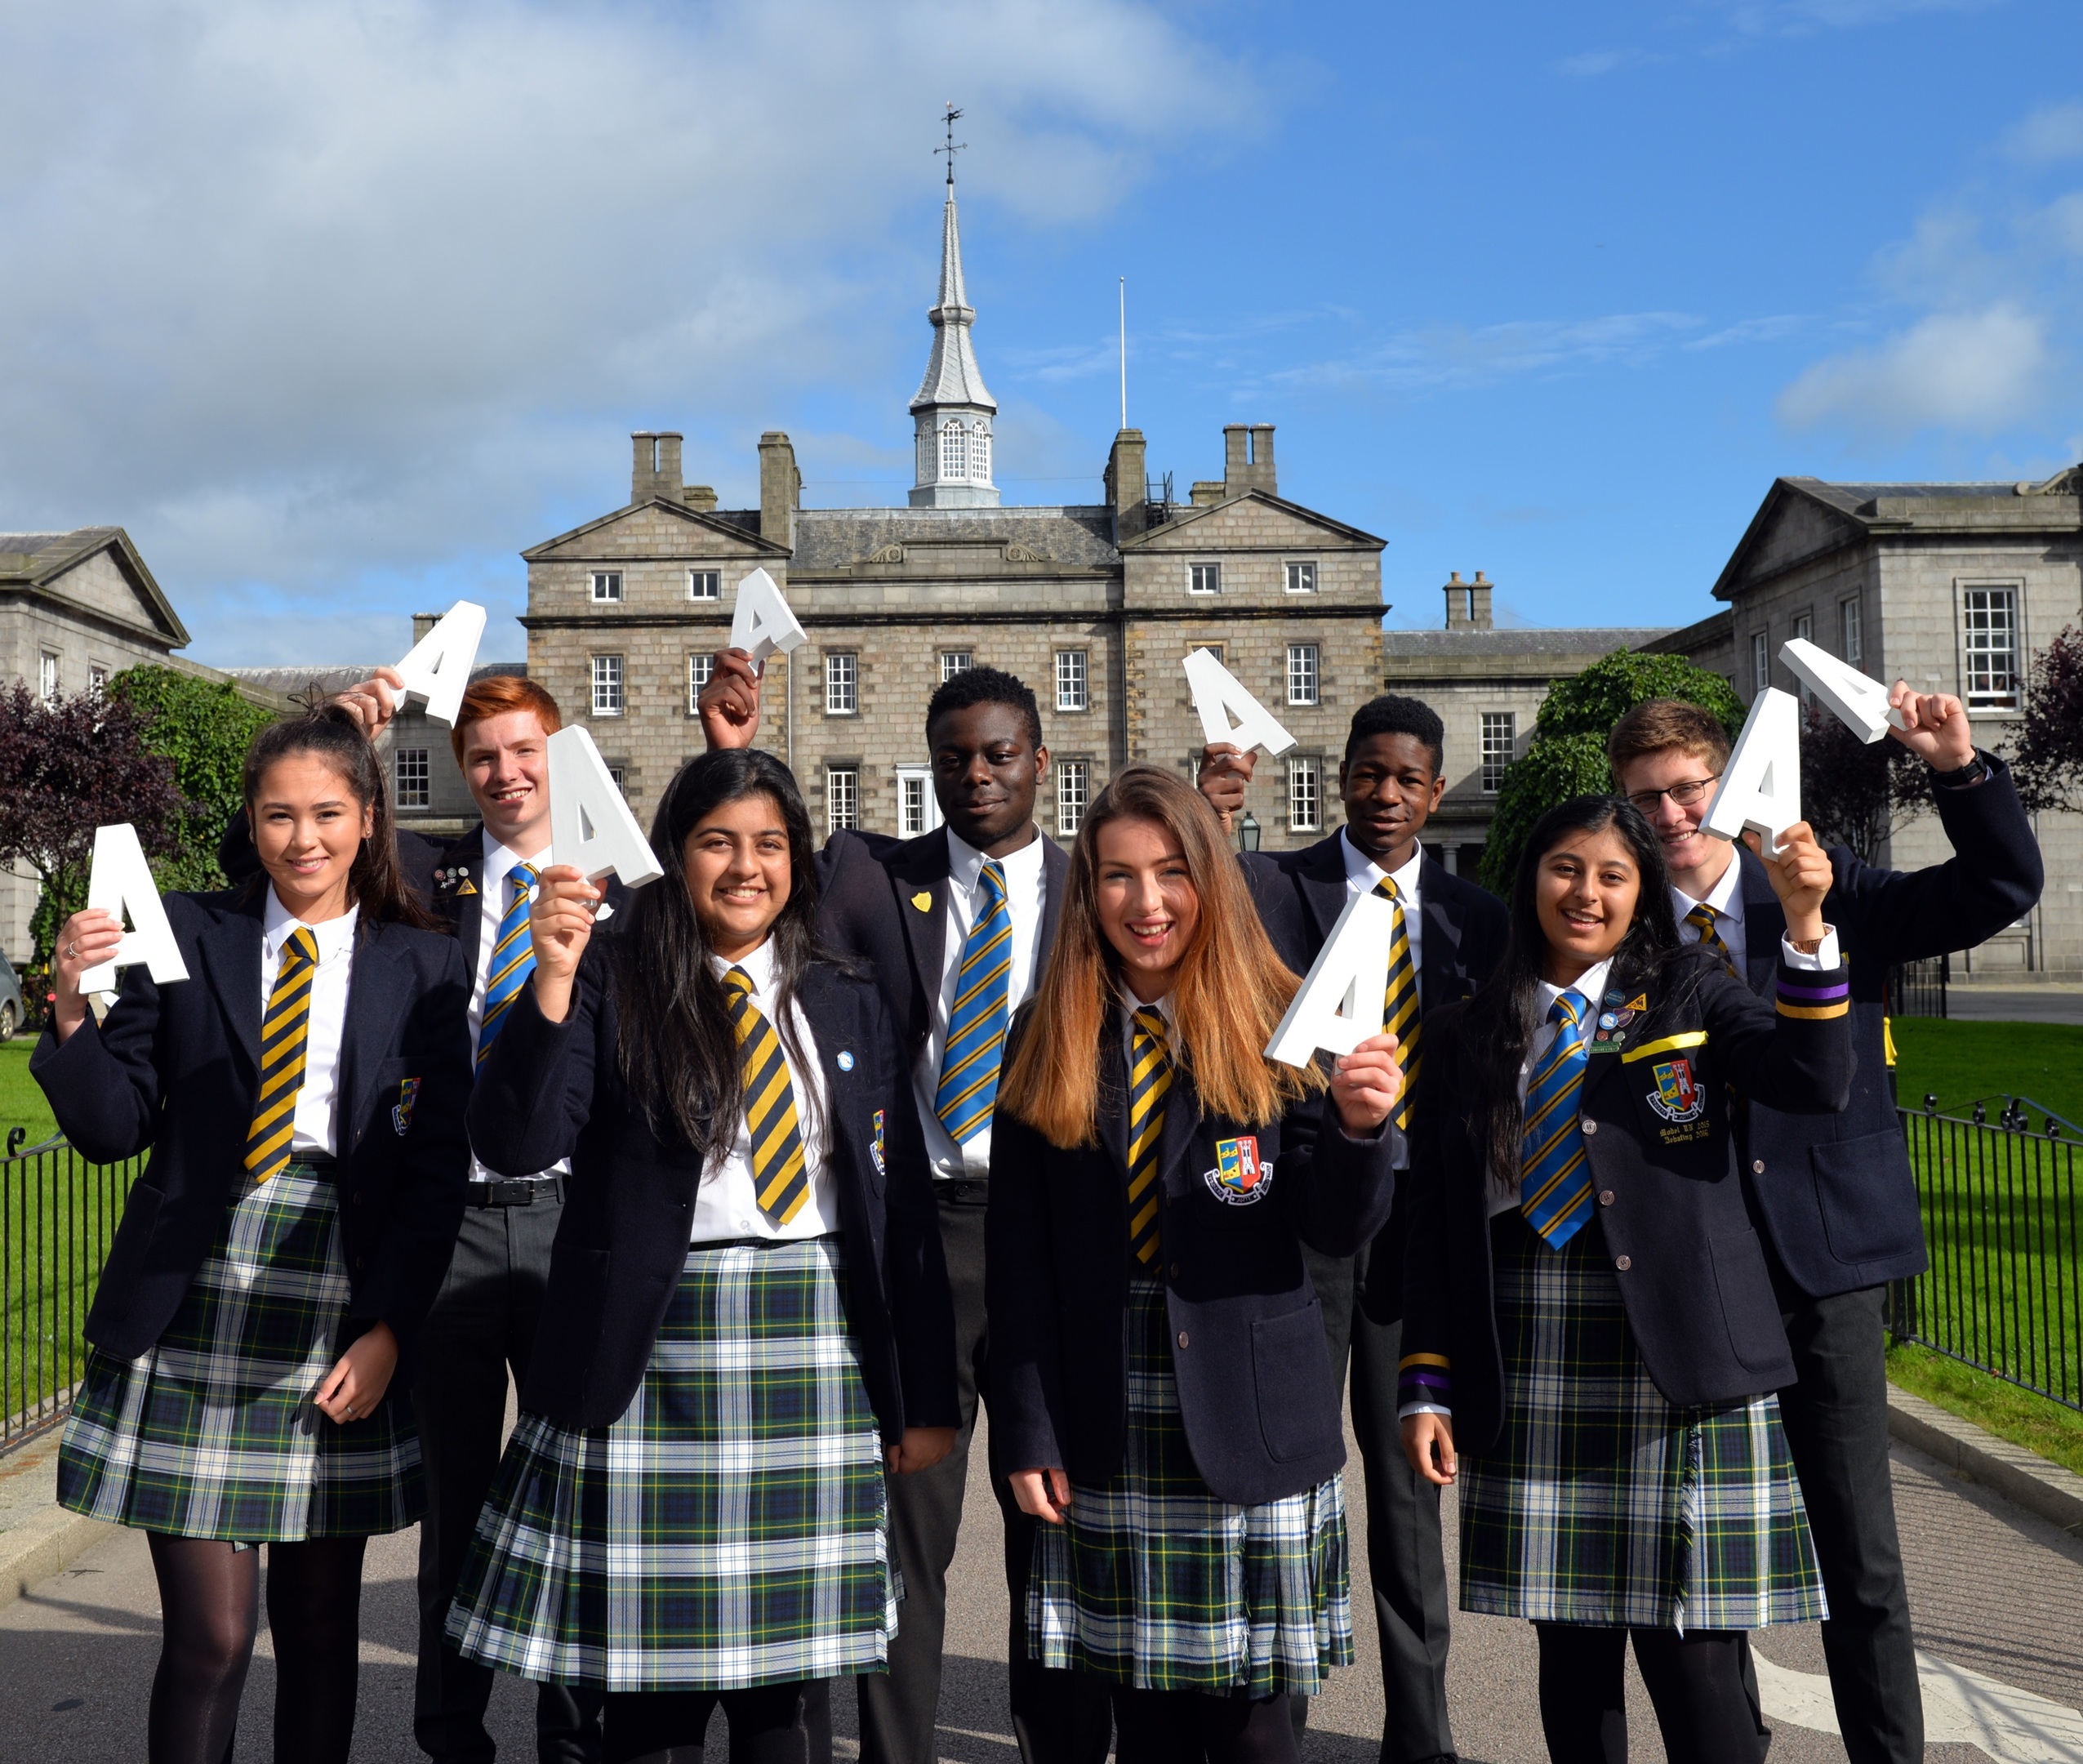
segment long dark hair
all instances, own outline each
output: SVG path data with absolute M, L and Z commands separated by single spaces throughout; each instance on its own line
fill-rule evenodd
M 354 715 L 340 706 L 329 704 L 267 724 L 255 735 L 245 758 L 242 785 L 247 818 L 258 848 L 255 804 L 265 773 L 277 761 L 300 754 L 315 757 L 336 774 L 356 802 L 371 815 L 371 826 L 349 869 L 349 891 L 363 926 L 394 921 L 421 929 L 433 929 L 435 922 L 404 881 L 397 857 L 394 825 L 382 764 Z M 263 867 L 247 882 L 247 899 L 258 900 L 270 884 Z
M 1538 1022 L 1538 986 L 1545 976 L 1549 944 L 1538 918 L 1535 888 L 1542 861 L 1569 835 L 1612 830 L 1627 844 L 1641 880 L 1633 918 L 1612 959 L 1609 986 L 1631 987 L 1659 978 L 1665 962 L 1680 948 L 1661 844 L 1642 813 L 1622 797 L 1584 795 L 1549 810 L 1534 826 L 1521 849 L 1511 897 L 1508 941 L 1498 965 L 1468 1004 L 1461 1022 L 1461 1052 L 1477 1076 L 1478 1118 L 1468 1123 L 1471 1140 L 1485 1149 L 1484 1176 L 1489 1182 L 1516 1186 L 1520 1167 L 1522 1110 L 1518 1092 L 1519 1075 Z
M 771 929 L 777 1008 L 768 1013 L 797 1070 L 807 1067 L 792 1008 L 806 969 L 818 955 L 815 931 L 817 896 L 809 818 L 795 779 L 781 761 L 755 748 L 709 752 L 683 765 L 667 788 L 654 818 L 650 842 L 665 875 L 638 892 L 625 928 L 606 939 L 612 966 L 618 1022 L 618 1062 L 625 1085 L 657 1137 L 697 1150 L 711 1170 L 731 1151 L 737 1133 L 741 1062 L 726 993 L 685 880 L 684 844 L 692 830 L 719 807 L 747 797 L 766 797 L 777 805 L 787 833 L 792 876 L 789 897 Z M 816 1107 L 814 1096 L 799 1098 L 799 1107 Z

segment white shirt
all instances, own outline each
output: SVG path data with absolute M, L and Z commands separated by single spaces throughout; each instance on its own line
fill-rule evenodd
M 1422 956 L 1422 924 L 1420 887 L 1423 851 L 1414 842 L 1411 858 L 1396 872 L 1384 871 L 1352 843 L 1347 830 L 1342 828 L 1339 835 L 1349 894 L 1371 893 L 1385 876 L 1393 880 L 1398 890 L 1412 964 L 1418 984 L 1421 1026 L 1424 1005 Z M 1408 1140 L 1393 1167 L 1400 1171 L 1409 1167 Z
M 819 1236 L 838 1229 L 839 1215 L 832 1177 L 826 1166 L 826 1143 L 821 1128 L 829 1106 L 815 1038 L 799 1002 L 791 1015 L 803 1066 L 790 1055 L 786 1038 L 781 1040 L 794 1099 L 810 1187 L 803 1206 L 786 1225 L 775 1226 L 759 1209 L 753 1170 L 750 1129 L 741 1106 L 737 1136 L 732 1151 L 719 1166 L 705 1174 L 698 1189 L 690 1240 L 695 1243 L 752 1237 L 797 1239 Z M 772 940 L 737 963 L 754 982 L 753 1002 L 777 1031 Z M 724 975 L 733 964 L 712 956 L 716 973 Z
M 508 879 L 514 866 L 524 860 L 504 845 L 487 838 L 478 884 L 480 893 L 478 956 L 468 1015 L 472 1058 L 474 1067 L 487 987 L 492 972 L 492 956 L 496 947 L 509 893 Z M 503 1176 L 482 1163 L 473 1153 L 470 1175 L 474 1181 L 499 1181 Z M 551 849 L 547 845 L 527 861 L 539 871 L 552 862 Z M 568 1173 L 569 1161 L 564 1159 L 545 1172 L 521 1174 Z
M 993 861 L 950 831 L 947 835 L 950 867 L 941 985 L 934 1002 L 931 1034 L 915 1068 L 914 1087 L 929 1163 L 936 1178 L 984 1178 L 989 1174 L 991 1135 L 989 1124 L 958 1148 L 939 1119 L 936 1106 L 947 1027 L 956 997 L 964 947 L 986 899 L 981 877 L 986 861 L 997 862 L 1003 874 L 1012 926 L 1008 1004 L 1008 1018 L 1029 996 L 1036 972 L 1045 902 L 1044 839 L 1038 831 L 1025 847 Z
M 1702 901 L 1698 901 L 1673 884 L 1671 891 L 1681 938 L 1689 943 L 1701 941 L 1698 928 L 1685 922 L 1685 915 L 1699 905 L 1707 905 L 1716 915 L 1716 928 L 1729 951 L 1738 975 L 1746 976 L 1747 949 L 1746 924 L 1741 889 L 1741 862 L 1733 851 L 1722 875 Z
M 315 941 L 318 956 L 309 996 L 305 1070 L 292 1117 L 292 1152 L 316 1152 L 329 1156 L 337 1155 L 336 1092 L 358 908 L 351 906 L 341 917 L 306 927 L 280 902 L 270 884 L 264 915 L 260 980 L 262 1022 L 283 962 L 283 951 L 297 929 L 309 929 Z
M 1134 1062 L 1133 1045 L 1135 1031 L 1133 1015 L 1138 1009 L 1155 1009 L 1160 1013 L 1166 1027 L 1168 1051 L 1176 1064 L 1177 1053 L 1175 1021 L 1168 993 L 1154 1004 L 1146 1004 L 1130 993 L 1121 994 L 1120 1026 L 1121 1045 L 1128 1069 L 1133 1072 Z

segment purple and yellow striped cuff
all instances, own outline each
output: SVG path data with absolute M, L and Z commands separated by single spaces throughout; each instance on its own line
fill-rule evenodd
M 1819 983 L 1797 983 L 1783 972 L 1778 981 L 1777 1009 L 1781 1015 L 1805 1019 L 1831 1019 L 1847 1014 L 1849 1004 L 1849 979 L 1823 980 Z M 1814 981 L 1820 977 L 1803 974 L 1802 981 Z
M 1450 1401 L 1452 1386 L 1449 1358 L 1437 1354 L 1419 1353 L 1403 1356 L 1399 1367 L 1398 1401 L 1400 1405 L 1417 1401 L 1427 1401 L 1445 1405 Z

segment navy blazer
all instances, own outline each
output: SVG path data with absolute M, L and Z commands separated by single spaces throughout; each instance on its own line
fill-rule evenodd
M 1812 1118 L 1842 1107 L 1851 1088 L 1850 1014 L 1817 994 L 1841 993 L 1846 972 L 1783 969 L 1783 982 L 1799 991 L 1791 1009 L 1832 1015 L 1794 1015 L 1764 1001 L 1697 945 L 1672 956 L 1660 978 L 1611 973 L 1600 1012 L 1636 1013 L 1594 1042 L 1581 1094 L 1578 1117 L 1598 1204 L 1584 1232 L 1599 1234 L 1617 1277 L 1631 1333 L 1656 1388 L 1676 1405 L 1722 1405 L 1793 1383 L 1796 1374 L 1766 1258 L 1744 1204 L 1727 1086 Z M 1453 1007 L 1427 1030 L 1425 1082 L 1418 1088 L 1413 1124 L 1404 1359 L 1447 1379 L 1458 1447 L 1478 1454 L 1493 1447 L 1503 1427 L 1505 1374 L 1495 1312 L 1485 1152 L 1479 1135 L 1484 1099 L 1463 1005 Z
M 468 1117 L 478 1154 L 492 1169 L 540 1170 L 568 1156 L 572 1168 L 521 1405 L 565 1428 L 608 1427 L 624 1413 L 639 1388 L 685 1261 L 704 1160 L 697 1151 L 660 1139 L 624 1087 L 616 1057 L 616 1022 L 603 945 L 587 950 L 565 1019 L 552 1025 L 541 1016 L 532 986 L 523 989 L 479 1072 Z M 807 970 L 799 997 L 813 1031 L 830 1102 L 826 1127 L 847 1261 L 846 1303 L 850 1338 L 885 1441 L 894 1445 L 906 1428 L 958 1425 L 951 1298 L 908 1071 L 879 994 L 872 985 L 819 961 Z
M 944 975 L 950 860 L 947 830 L 943 827 L 907 841 L 845 830 L 835 831 L 817 858 L 820 935 L 831 947 L 870 964 L 914 1062 L 929 1039 Z M 1069 861 L 1061 848 L 1037 830 L 1044 845 L 1044 900 L 1035 971 L 1039 976 L 1053 939 Z
M 1507 939 L 1509 911 L 1495 896 L 1425 856 L 1422 858 L 1419 884 L 1421 1022 L 1447 1005 L 1471 996 L 1498 964 Z M 1261 918 L 1282 958 L 1297 974 L 1307 973 L 1349 898 L 1342 835 L 1336 833 L 1300 851 L 1240 855 Z M 1403 1315 L 1402 1279 L 1407 1227 L 1407 1201 L 1400 1196 L 1368 1261 L 1356 1300 L 1369 1319 L 1381 1324 L 1392 1323 Z
M 459 939 L 467 969 L 474 982 L 482 955 L 483 915 L 481 892 L 485 853 L 485 830 L 482 822 L 443 848 L 427 847 L 426 868 L 414 875 L 414 885 L 430 889 L 429 911 Z M 615 910 L 600 928 L 612 930 L 628 904 L 631 895 L 617 875 L 611 874 L 595 884 L 603 889 L 606 903 Z M 405 857 L 401 834 L 400 857 Z
M 99 1028 L 90 1016 L 62 1045 L 47 1032 L 30 1062 L 64 1133 L 91 1160 L 112 1163 L 150 1147 L 151 1157 L 130 1194 L 86 1325 L 87 1339 L 118 1359 L 132 1359 L 154 1344 L 171 1321 L 218 1231 L 239 1178 L 259 1087 L 264 893 L 245 890 L 166 896 L 164 905 L 191 978 L 161 988 L 141 964 L 124 970 L 119 997 Z M 470 1159 L 463 1120 L 471 1083 L 466 1018 L 469 986 L 454 940 L 434 932 L 362 920 L 356 929 L 338 1083 L 336 1134 L 343 1251 L 352 1290 L 348 1339 L 382 1320 L 401 1344 L 400 1387 L 408 1385 L 414 1343 L 449 1262 L 463 1210 Z
M 2024 916 L 2038 898 L 2045 880 L 2041 855 L 2006 765 L 1984 754 L 1990 776 L 1974 786 L 1933 788 L 1940 819 L 1956 855 L 1946 862 L 1912 873 L 1872 867 L 1842 846 L 1830 852 L 1836 880 L 1822 910 L 1849 964 L 1857 1073 L 1848 1107 L 1827 1120 L 1789 1114 L 1755 1098 L 1748 1111 L 1746 1173 L 1756 1216 L 1785 1281 L 1813 1298 L 1857 1290 L 1915 1276 L 1928 1265 L 1917 1193 L 1889 1081 L 1884 1030 L 1889 968 L 1974 946 Z M 1785 919 L 1761 861 L 1740 846 L 1747 978 L 1755 991 L 1770 994 Z
M 1370 1139 L 1351 1139 L 1315 1098 L 1257 1129 L 1204 1115 L 1189 1071 L 1178 1071 L 1168 1095 L 1159 1151 L 1159 1230 L 1174 1368 L 1187 1441 L 1200 1475 L 1218 1499 L 1249 1506 L 1302 1491 L 1332 1476 L 1345 1462 L 1341 1398 L 1330 1364 L 1321 1312 L 1299 1249 L 1350 1256 L 1382 1227 L 1393 1200 L 1400 1137 L 1391 1126 Z M 994 1462 L 1014 1468 L 1062 1468 L 1080 1486 L 1103 1486 L 1120 1467 L 1125 1443 L 1129 1249 L 1125 1054 L 1117 1009 L 1102 1050 L 1097 1144 L 1062 1150 L 1005 1111 L 995 1117 L 986 1260 Z M 1253 1137 L 1263 1176 L 1247 1192 L 1223 1181 L 1219 1143 Z

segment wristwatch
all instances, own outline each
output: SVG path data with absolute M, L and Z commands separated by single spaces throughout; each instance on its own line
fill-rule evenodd
M 1934 773 L 1934 781 L 1938 786 L 1951 788 L 1962 787 L 1978 783 L 1988 776 L 1988 768 L 1980 754 L 1977 751 L 1967 764 L 1954 770 Z

